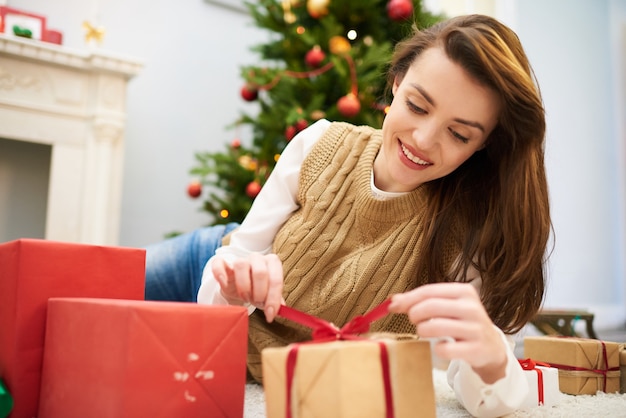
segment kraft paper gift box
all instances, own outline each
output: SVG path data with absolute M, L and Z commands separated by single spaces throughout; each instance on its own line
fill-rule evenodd
M 560 337 L 540 336 L 540 337 L 524 337 L 524 357 L 546 363 L 559 370 L 559 388 L 561 392 L 574 395 L 585 394 L 595 394 L 599 391 L 610 393 L 618 392 L 620 382 L 619 359 L 619 344 L 592 339 L 573 337 Z
M 39 418 L 147 418 L 242 417 L 246 377 L 248 311 L 245 307 L 200 305 L 195 303 L 143 301 L 79 298 L 53 298 L 49 302 L 39 415 Z
M 435 417 L 436 412 L 432 376 L 432 363 L 430 343 L 415 338 L 402 339 L 405 335 L 393 334 L 377 334 L 368 338 L 363 336 L 368 332 L 371 324 L 387 315 L 391 299 L 386 300 L 363 315 L 356 316 L 340 328 L 329 322 L 284 305 L 280 307 L 277 315 L 311 328 L 313 341 L 291 344 L 286 347 L 265 348 L 261 353 L 267 418 L 312 418 L 316 417 L 369 418 Z
M 550 367 L 545 363 L 538 364 L 531 359 L 518 360 L 522 366 L 526 378 L 528 383 L 529 392 L 521 407 L 524 408 L 530 408 L 539 406 L 550 407 L 556 405 L 559 401 L 561 394 L 559 387 L 559 382 L 558 369 Z
M 394 417 L 436 417 L 430 345 L 429 341 L 384 339 L 380 340 L 354 340 L 299 344 L 291 389 L 291 413 L 294 418 L 332 417 L 353 418 L 386 418 L 385 385 L 383 381 L 383 363 L 380 344 L 384 344 L 388 352 L 388 361 Z M 268 348 L 261 351 L 267 418 L 281 418 L 287 416 L 287 358 L 294 345 L 280 348 Z
M 145 278 L 145 250 L 141 249 L 66 243 L 33 239 L 21 239 L 0 244 L 0 379 L 4 380 L 14 400 L 14 408 L 10 418 L 33 418 L 37 412 L 45 329 L 47 302 L 49 297 L 96 297 L 130 299 L 143 299 Z

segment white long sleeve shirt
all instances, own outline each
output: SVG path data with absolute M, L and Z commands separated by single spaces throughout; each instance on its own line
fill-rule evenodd
M 252 253 L 269 254 L 276 233 L 298 207 L 296 200 L 300 168 L 305 157 L 330 124 L 328 120 L 320 120 L 295 136 L 284 150 L 272 173 L 256 198 L 245 219 L 237 230 L 232 233 L 229 245 L 220 247 L 215 253 L 232 263 L 235 259 L 245 257 Z M 497 417 L 513 412 L 522 404 L 528 393 L 528 385 L 522 369 L 513 353 L 514 341 L 498 329 L 504 342 L 509 346 L 505 377 L 492 384 L 485 384 L 468 363 L 460 360 L 453 360 L 449 363 L 447 371 L 448 381 L 456 394 L 457 398 L 470 414 L 480 417 Z M 212 257 L 204 268 L 201 286 L 198 295 L 198 303 L 220 305 L 227 304 L 220 291 L 219 285 L 211 271 Z M 390 199 L 402 194 L 382 191 L 375 187 L 372 174 L 371 186 L 373 195 L 379 199 Z M 472 283 L 480 288 L 481 279 L 477 278 Z M 253 312 L 255 308 L 249 305 L 249 313 Z

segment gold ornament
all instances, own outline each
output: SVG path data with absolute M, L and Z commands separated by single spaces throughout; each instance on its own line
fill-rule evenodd
M 295 22 L 296 21 L 296 17 L 291 8 L 295 5 L 295 1 L 293 0 L 282 0 L 283 15 L 286 23 L 291 24 Z
M 253 159 L 248 155 L 242 155 L 238 160 L 239 164 L 245 169 L 253 172 L 253 168 L 250 167 L 256 167 L 256 165 Z
M 312 17 L 317 19 L 326 15 L 329 13 L 328 6 L 331 0 L 307 0 L 307 11 Z
M 325 112 L 321 110 L 315 110 L 311 112 L 310 116 L 312 120 L 317 120 L 325 118 L 326 116 Z
M 93 26 L 90 22 L 84 20 L 82 27 L 86 31 L 85 36 L 85 41 L 90 44 L 93 39 L 99 44 L 101 44 L 106 30 L 102 27 L 97 27 Z
M 345 37 L 339 36 L 333 36 L 329 41 L 329 49 L 332 53 L 337 55 L 346 53 L 351 50 L 351 45 L 349 41 Z

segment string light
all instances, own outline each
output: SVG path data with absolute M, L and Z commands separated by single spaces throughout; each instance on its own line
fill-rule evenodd
M 224 219 L 228 218 L 229 214 L 229 211 L 226 209 L 222 209 L 219 214 L 220 214 L 220 216 Z
M 353 41 L 357 38 L 357 34 L 356 30 L 352 29 L 353 30 L 348 31 L 347 35 L 346 35 L 348 39 Z

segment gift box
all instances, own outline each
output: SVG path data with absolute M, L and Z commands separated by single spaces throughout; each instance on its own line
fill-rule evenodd
M 0 6 L 0 33 L 5 33 L 6 35 L 23 37 L 40 40 L 43 38 L 46 30 L 46 19 L 44 16 L 21 10 L 4 6 Z
M 619 393 L 626 393 L 626 344 L 622 344 L 620 347 L 619 356 L 619 364 L 620 376 Z
M 559 384 L 558 369 L 550 367 L 547 363 L 538 363 L 531 359 L 518 360 L 524 370 L 524 374 L 528 382 L 529 392 L 521 407 L 528 408 L 540 406 L 551 407 L 558 403 L 561 393 L 559 389 Z
M 574 395 L 583 394 L 595 394 L 599 391 L 610 393 L 618 392 L 620 381 L 619 358 L 619 344 L 593 339 L 570 337 L 558 337 L 540 336 L 540 337 L 524 337 L 524 357 L 546 363 L 553 367 L 558 369 L 559 379 L 559 387 L 561 392 Z
M 105 297 L 127 299 L 144 299 L 145 250 L 141 249 L 74 244 L 32 239 L 21 239 L 0 244 L 0 377 L 5 383 L 15 403 L 11 418 L 29 418 L 36 416 L 39 396 L 41 366 L 44 342 L 47 302 L 49 297 Z
M 364 316 L 358 317 L 340 329 L 322 320 L 284 306 L 279 310 L 278 314 L 313 328 L 313 341 L 293 344 L 283 347 L 267 348 L 262 351 L 263 378 L 267 416 L 272 418 L 293 417 L 303 418 L 314 417 L 371 418 L 436 417 L 430 342 L 415 338 L 401 339 L 396 336 L 386 334 L 381 338 L 373 336 L 367 338 L 357 335 L 369 328 L 369 323 L 387 312 L 384 304 Z
M 291 416 L 300 418 L 313 417 L 372 418 L 387 417 L 386 389 L 391 391 L 392 417 L 435 417 L 436 413 L 429 342 L 417 340 L 360 340 L 356 341 L 338 341 L 315 344 L 302 344 L 299 348 L 291 388 L 287 388 L 287 360 L 293 346 L 278 348 L 267 348 L 262 351 L 262 364 L 267 416 L 273 418 L 286 417 L 288 390 L 291 398 Z M 384 386 L 383 367 L 389 367 L 389 389 Z M 387 365 L 381 358 L 381 343 L 388 352 Z
M 79 298 L 52 298 L 49 303 L 39 414 L 39 418 L 101 418 L 242 417 L 245 392 L 248 312 L 245 307 L 200 305 L 195 303 L 143 301 Z

